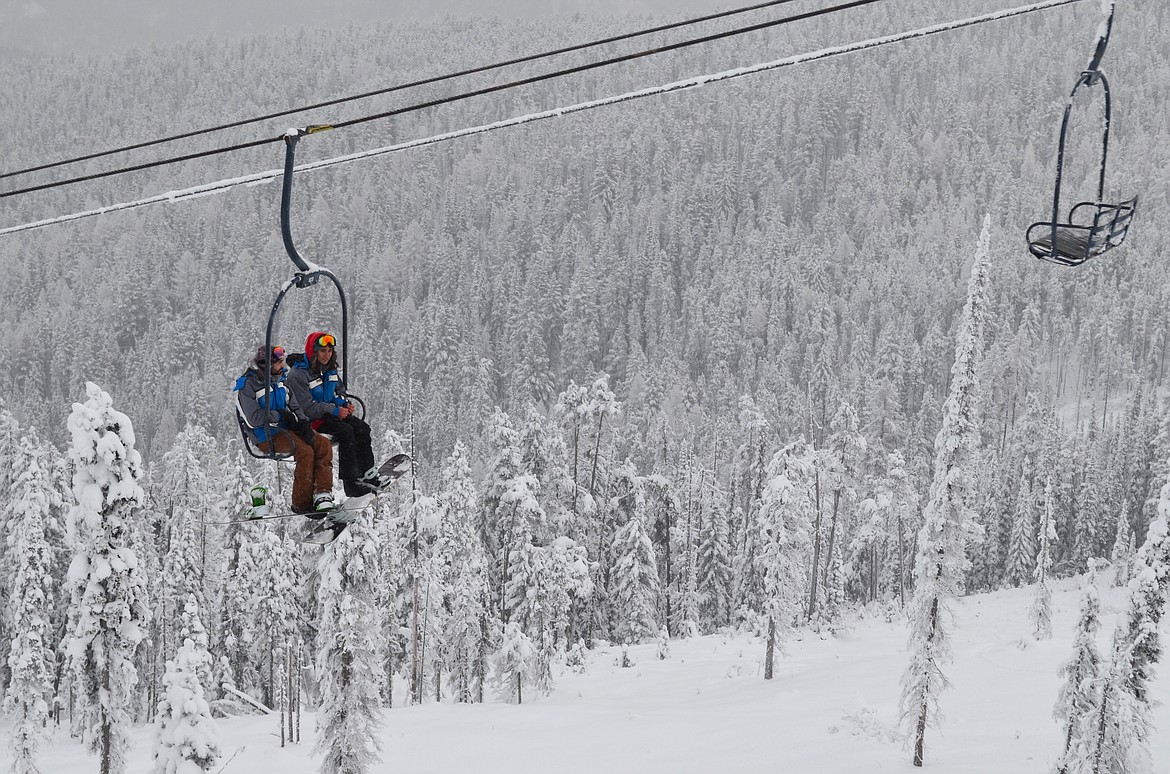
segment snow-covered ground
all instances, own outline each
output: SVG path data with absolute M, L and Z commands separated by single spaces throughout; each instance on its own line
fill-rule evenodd
M 380 774 L 434 772 L 518 773 L 725 772 L 944 772 L 948 774 L 1046 774 L 1060 748 L 1062 736 L 1050 713 L 1059 687 L 1057 668 L 1069 655 L 1079 596 L 1077 580 L 1054 582 L 1054 639 L 1040 643 L 1028 638 L 1027 612 L 1031 587 L 968 597 L 958 607 L 954 662 L 945 670 L 954 686 L 942 696 L 943 724 L 928 732 L 926 769 L 915 769 L 896 725 L 899 679 L 906 664 L 906 624 L 868 618 L 842 634 L 792 642 L 772 681 L 762 680 L 763 644 L 748 635 L 708 636 L 672 642 L 668 660 L 658 660 L 653 643 L 631 649 L 633 668 L 616 667 L 618 649 L 595 649 L 584 674 L 567 671 L 559 677 L 554 694 L 516 706 L 493 702 L 479 705 L 430 704 L 386 710 Z M 231 774 L 308 774 L 319 771 L 320 759 L 312 756 L 314 717 L 303 716 L 301 743 L 280 748 L 276 718 L 253 717 L 220 721 L 224 760 L 213 770 Z M 1151 693 L 1160 706 L 1154 711 L 1153 772 L 1170 772 L 1170 664 L 1161 663 Z M 62 733 L 40 758 L 44 773 L 97 771 L 97 760 Z M 1102 593 L 1102 627 L 1098 643 L 1103 653 L 1125 600 L 1118 589 Z M 139 728 L 129 770 L 137 774 L 151 771 L 151 729 Z M 6 748 L 0 754 L 0 769 L 8 770 L 12 759 Z

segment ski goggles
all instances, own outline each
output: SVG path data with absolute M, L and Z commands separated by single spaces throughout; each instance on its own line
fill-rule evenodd
M 325 334 L 317 339 L 315 344 L 315 348 L 336 347 L 336 340 L 334 336 L 329 334 Z
M 271 357 L 271 362 L 276 363 L 276 362 L 284 360 L 285 356 L 285 350 L 281 346 L 276 346 L 272 348 Z

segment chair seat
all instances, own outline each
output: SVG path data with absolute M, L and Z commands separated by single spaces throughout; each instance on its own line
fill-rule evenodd
M 1091 258 L 1096 257 L 1121 244 L 1127 235 L 1129 226 L 1135 212 L 1137 197 L 1118 204 L 1095 202 L 1080 202 L 1071 209 L 1068 223 L 1039 222 L 1032 224 L 1026 232 L 1030 254 L 1042 259 L 1068 266 L 1078 265 Z M 1092 213 L 1086 219 L 1086 213 Z M 1082 218 L 1077 217 L 1079 211 Z

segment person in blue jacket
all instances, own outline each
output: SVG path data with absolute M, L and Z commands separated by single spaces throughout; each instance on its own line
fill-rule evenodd
M 331 436 L 339 447 L 339 475 L 347 497 L 358 497 L 383 489 L 389 482 L 379 472 L 374 459 L 369 425 L 355 414 L 355 405 L 345 397 L 345 385 L 338 373 L 338 365 L 335 352 L 338 341 L 332 334 L 316 330 L 307 336 L 304 353 L 289 355 L 290 372 L 287 381 L 293 396 L 309 419 L 314 430 Z
M 335 506 L 332 493 L 333 486 L 332 447 L 327 439 L 313 430 L 302 404 L 286 384 L 285 350 L 275 345 L 269 354 L 262 345 L 257 351 L 250 368 L 236 380 L 235 389 L 241 413 L 256 439 L 256 445 L 262 452 L 293 453 L 295 464 L 291 506 L 294 512 L 306 514 L 331 511 Z M 265 378 L 268 361 L 272 369 Z

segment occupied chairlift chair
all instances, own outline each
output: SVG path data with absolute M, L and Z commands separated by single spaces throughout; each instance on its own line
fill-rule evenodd
M 1116 204 L 1103 201 L 1111 115 L 1111 97 L 1107 78 L 1099 66 L 1107 46 L 1113 20 L 1114 2 L 1109 2 L 1107 17 L 1102 22 L 1095 52 L 1089 66 L 1079 76 L 1065 106 L 1059 138 L 1056 177 L 1051 220 L 1034 223 L 1027 229 L 1026 236 L 1030 253 L 1040 259 L 1067 266 L 1076 266 L 1122 244 L 1126 237 L 1137 206 L 1137 196 Z M 1060 203 L 1063 166 L 1070 115 L 1076 93 L 1081 86 L 1092 86 L 1100 82 L 1104 96 L 1104 130 L 1096 201 L 1078 203 L 1072 207 L 1066 221 L 1060 221 Z
M 294 170 L 295 147 L 300 137 L 333 128 L 328 125 L 315 125 L 297 129 L 290 129 L 284 136 L 286 150 L 280 213 L 282 236 L 286 251 L 298 270 L 281 288 L 268 318 L 265 341 L 265 350 L 270 356 L 272 351 L 272 336 L 276 318 L 281 304 L 287 293 L 293 288 L 306 288 L 316 284 L 321 277 L 329 279 L 337 290 L 341 307 L 341 372 L 344 384 L 348 387 L 347 351 L 345 347 L 348 340 L 348 313 L 345 293 L 339 281 L 333 273 L 322 267 L 306 262 L 297 251 L 293 243 L 290 222 L 291 195 Z M 236 415 L 246 449 L 253 458 L 281 461 L 291 459 L 292 453 L 280 453 L 273 450 L 266 452 L 259 448 L 253 430 L 244 414 L 237 395 L 235 406 Z M 358 397 L 347 392 L 343 396 L 358 407 L 356 414 L 360 419 L 365 417 L 365 403 Z M 265 365 L 266 373 L 271 371 L 271 361 L 266 359 Z M 271 390 L 267 385 L 264 393 L 266 404 Z M 288 434 L 289 430 L 279 429 L 278 433 Z

